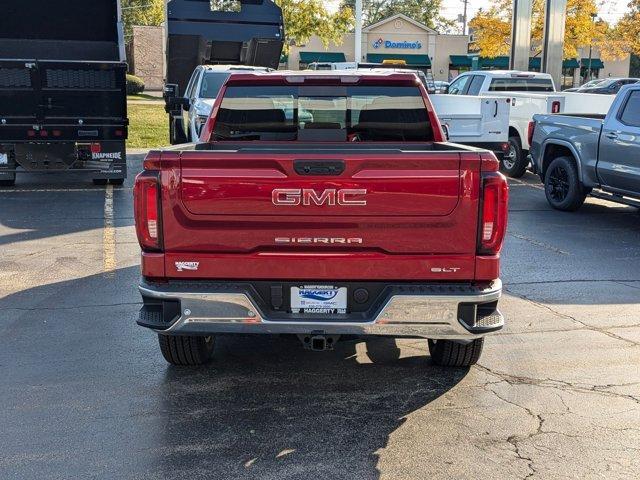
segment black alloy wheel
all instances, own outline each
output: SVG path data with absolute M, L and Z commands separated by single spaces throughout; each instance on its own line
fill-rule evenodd
M 567 198 L 570 189 L 568 173 L 562 164 L 554 165 L 554 169 L 550 169 L 546 188 L 547 188 L 550 197 L 556 202 L 561 203 Z

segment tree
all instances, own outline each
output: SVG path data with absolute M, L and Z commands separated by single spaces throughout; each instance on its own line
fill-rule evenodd
M 363 0 L 363 22 L 369 25 L 374 24 L 384 19 L 396 14 L 401 13 L 433 29 L 441 31 L 450 30 L 455 24 L 454 22 L 445 18 L 440 15 L 440 11 L 442 4 L 442 0 Z M 355 10 L 355 0 L 343 0 L 342 7 Z
M 471 21 L 469 25 L 473 32 L 475 39 L 472 48 L 479 51 L 482 56 L 495 57 L 501 55 L 508 55 L 510 51 L 511 40 L 512 0 L 496 0 L 488 10 L 479 12 Z M 608 24 L 603 21 L 593 22 L 592 14 L 598 13 L 595 0 L 568 0 L 565 27 L 564 58 L 577 58 L 579 48 L 592 44 L 596 46 L 602 45 L 609 29 Z M 541 45 L 544 27 L 545 0 L 534 0 L 532 15 L 532 25 L 531 32 L 533 45 Z
M 602 48 L 606 51 L 608 57 L 617 58 L 623 57 L 630 54 L 640 55 L 640 0 L 631 0 L 628 6 L 629 12 L 625 14 L 613 28 L 611 28 L 603 42 Z M 637 57 L 634 61 L 637 61 Z
M 282 8 L 285 26 L 285 50 L 289 44 L 302 44 L 308 41 L 312 35 L 317 35 L 326 47 L 331 42 L 340 43 L 344 33 L 349 31 L 353 25 L 353 13 L 349 8 L 344 8 L 333 14 L 328 12 L 322 0 L 274 0 Z M 123 21 L 125 25 L 125 35 L 130 36 L 132 25 L 159 25 L 164 21 L 165 9 L 165 0 L 122 0 Z M 239 1 L 212 0 L 212 4 L 219 10 L 238 11 Z
M 164 22 L 165 14 L 165 0 L 122 0 L 122 14 L 126 37 L 131 35 L 132 26 L 136 25 L 157 26 Z
M 282 8 L 285 28 L 285 50 L 288 50 L 289 44 L 300 45 L 306 43 L 314 35 L 318 36 L 326 48 L 331 42 L 338 44 L 342 42 L 343 34 L 347 32 L 353 27 L 354 21 L 353 11 L 348 8 L 342 8 L 332 14 L 326 9 L 322 0 L 274 0 Z

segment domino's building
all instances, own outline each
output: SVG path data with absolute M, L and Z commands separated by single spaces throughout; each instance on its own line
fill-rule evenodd
M 440 34 L 427 26 L 403 14 L 397 14 L 363 29 L 361 62 L 380 63 L 386 60 L 403 60 L 407 64 L 426 71 L 430 70 L 435 80 L 449 81 L 460 73 L 471 69 L 472 63 L 469 55 L 469 35 L 460 35 Z M 318 37 L 313 37 L 304 45 L 291 46 L 288 55 L 281 60 L 281 67 L 295 70 L 304 69 L 312 62 L 355 62 L 354 33 L 344 34 L 341 44 L 330 44 L 326 49 Z M 592 71 L 591 78 L 618 77 L 625 77 L 629 75 L 629 57 L 623 60 L 603 62 L 595 51 L 590 63 Z M 587 70 L 587 58 L 566 59 L 563 63 L 563 87 L 582 84 Z M 485 58 L 481 57 L 478 65 L 479 69 L 508 69 L 508 57 Z M 529 70 L 535 71 L 540 69 L 540 59 L 533 50 Z M 580 51 L 581 57 L 586 57 L 585 52 Z
M 430 69 L 435 79 L 447 80 L 449 76 L 449 55 L 454 54 L 467 55 L 469 37 L 465 35 L 441 35 L 427 26 L 402 14 L 397 14 L 363 29 L 362 42 L 362 57 L 359 62 L 380 63 L 386 59 L 403 60 L 408 64 L 423 69 Z M 291 47 L 288 56 L 283 62 L 288 69 L 305 69 L 311 62 L 355 62 L 354 33 L 349 33 L 344 35 L 340 45 L 332 44 L 326 49 L 318 37 L 312 37 L 306 45 Z

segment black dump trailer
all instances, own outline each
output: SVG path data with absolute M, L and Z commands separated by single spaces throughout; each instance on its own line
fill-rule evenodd
M 125 142 L 128 132 L 126 97 L 126 67 L 119 0 L 2 0 L 0 20 L 0 185 L 14 185 L 17 172 L 85 172 L 96 183 L 122 183 L 126 176 L 126 161 Z
M 184 143 L 186 139 L 183 120 L 183 110 L 189 110 L 188 100 L 181 97 L 195 68 L 199 65 L 242 65 L 268 67 L 277 70 L 284 43 L 284 23 L 281 9 L 272 0 L 168 0 L 167 5 L 166 77 L 165 94 L 166 110 L 170 117 L 170 140 L 172 144 Z

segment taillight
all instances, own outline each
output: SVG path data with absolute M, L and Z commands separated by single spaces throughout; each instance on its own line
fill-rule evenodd
M 552 114 L 560 113 L 560 108 L 561 104 L 560 101 L 554 101 L 552 102 L 551 113 L 554 113 Z
M 507 224 L 508 186 L 505 178 L 501 173 L 493 172 L 482 176 L 483 186 L 479 233 L 478 253 L 482 255 L 494 255 L 500 252 L 504 240 Z
M 530 121 L 528 124 L 528 129 L 527 133 L 528 143 L 530 145 L 532 144 L 535 128 L 535 121 Z
M 147 250 L 158 251 L 162 249 L 161 234 L 162 230 L 161 213 L 160 205 L 161 204 L 158 172 L 146 171 L 139 174 L 136 178 L 134 190 L 134 200 L 136 231 L 140 245 L 143 250 Z

